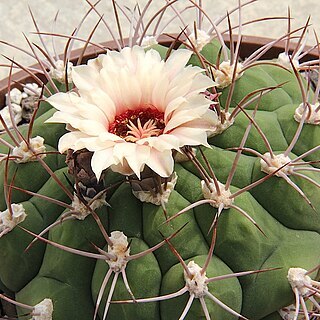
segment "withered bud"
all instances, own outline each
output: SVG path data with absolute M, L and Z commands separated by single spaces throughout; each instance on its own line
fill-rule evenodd
M 143 171 L 141 173 L 140 179 L 138 179 L 136 175 L 131 175 L 128 179 L 131 185 L 133 191 L 153 191 L 156 193 L 161 193 L 161 185 L 165 184 L 168 181 L 170 181 L 173 174 L 169 177 L 168 178 L 164 178 L 160 176 L 153 171 L 148 167 L 145 167 Z
M 32 95 L 22 99 L 21 103 L 22 111 L 22 117 L 26 122 L 30 122 L 31 119 L 34 111 L 37 105 L 39 98 L 37 95 Z
M 75 152 L 70 148 L 67 153 L 66 162 L 68 166 L 68 173 L 74 177 L 77 185 L 81 191 L 81 194 L 86 197 L 92 198 L 98 193 L 104 189 L 103 178 L 102 176 L 99 181 L 98 182 L 94 173 L 91 167 L 91 161 L 93 153 L 85 149 L 80 150 Z

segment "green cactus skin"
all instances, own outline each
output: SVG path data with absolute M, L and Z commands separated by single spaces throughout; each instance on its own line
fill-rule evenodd
M 265 233 L 265 236 L 251 223 L 232 208 L 223 211 L 219 220 L 214 255 L 207 270 L 208 277 L 242 271 L 269 268 L 281 268 L 273 271 L 209 283 L 210 292 L 233 309 L 250 319 L 280 320 L 277 310 L 292 303 L 294 298 L 286 277 L 288 268 L 298 266 L 308 270 L 320 263 L 320 190 L 314 185 L 299 178 L 292 179 L 313 203 L 314 211 L 294 189 L 281 178 L 274 177 L 235 198 L 235 204 L 247 212 Z M 107 262 L 71 254 L 39 241 L 25 254 L 24 250 L 33 238 L 21 229 L 16 228 L 0 240 L 0 281 L 4 290 L 14 291 L 16 300 L 33 306 L 45 298 L 51 298 L 54 305 L 53 320 L 73 319 L 82 320 L 92 319 L 96 301 L 102 281 L 108 269 Z M 165 237 L 187 224 L 171 242 L 186 262 L 192 260 L 203 266 L 211 241 L 211 235 L 208 231 L 217 210 L 208 205 L 200 206 L 167 223 L 161 207 L 140 202 L 133 196 L 129 184 L 123 183 L 107 194 L 107 200 L 110 206 L 99 209 L 98 214 L 109 234 L 115 230 L 123 231 L 131 240 L 131 253 L 138 253 L 159 243 Z M 232 108 L 247 94 L 254 90 L 287 83 L 262 97 L 255 119 L 267 137 L 275 154 L 286 151 L 298 125 L 293 118 L 294 109 L 301 103 L 301 94 L 294 74 L 275 66 L 261 65 L 248 69 L 237 82 L 231 101 Z M 148 298 L 175 292 L 184 286 L 183 268 L 168 246 L 166 245 L 140 259 L 130 261 L 126 268 L 129 284 L 136 298 Z M 220 182 L 225 182 L 230 171 L 236 153 L 226 148 L 238 147 L 249 121 L 245 115 L 240 113 L 231 127 L 221 134 L 209 140 L 212 148 L 203 150 Z M 179 318 L 189 297 L 187 293 L 178 298 L 157 302 L 141 304 L 111 304 L 107 319 L 157 319 L 174 320 Z M 61 223 L 49 232 L 49 239 L 69 247 L 94 252 L 92 244 L 102 248 L 107 245 L 93 218 L 88 216 L 84 221 L 72 220 Z M 199 174 L 190 161 L 175 165 L 178 181 L 166 207 L 169 217 L 190 204 L 202 199 Z M 10 163 L 9 182 L 18 167 L 14 185 L 67 202 L 67 197 L 38 163 L 20 164 Z M 53 204 L 17 191 L 13 191 L 12 203 L 23 203 L 29 216 L 21 225 L 37 234 L 60 216 L 64 209 Z M 240 158 L 231 187 L 231 192 L 238 190 L 266 175 L 261 171 L 259 159 L 250 154 L 244 152 Z M 36 120 L 33 133 L 44 136 L 46 143 L 54 149 L 64 129 L 61 125 L 44 124 L 44 120 L 52 115 L 53 110 L 49 110 Z M 292 150 L 291 159 L 318 145 L 320 141 L 320 126 L 305 125 L 298 141 Z M 45 160 L 66 187 L 64 156 L 49 155 Z M 257 131 L 252 127 L 245 146 L 265 154 L 267 150 Z M 211 319 L 237 319 L 206 298 Z M 215 42 L 204 47 L 202 53 L 210 62 L 215 63 L 219 47 Z M 131 299 L 120 276 L 112 300 Z M 194 301 L 186 319 L 205 319 L 199 301 Z M 106 187 L 124 179 L 117 174 L 108 171 L 105 177 Z M 98 313 L 101 319 L 111 282 L 109 281 Z M 315 172 L 306 174 L 320 184 L 320 174 Z M 223 107 L 229 88 L 222 90 L 220 100 Z M 319 151 L 307 157 L 305 161 L 320 159 Z M 0 207 L 3 211 L 6 207 L 1 193 Z M 3 162 L 0 169 L 1 181 L 5 170 Z M 189 63 L 199 65 L 197 58 L 193 57 Z M 19 315 L 26 313 L 24 309 L 19 308 Z M 255 108 L 253 103 L 248 109 Z

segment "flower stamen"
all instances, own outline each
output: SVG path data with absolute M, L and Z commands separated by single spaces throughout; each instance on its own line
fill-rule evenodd
M 115 121 L 111 124 L 109 128 L 109 132 L 113 133 L 119 136 L 128 142 L 135 142 L 140 139 L 147 138 L 153 136 L 157 137 L 162 133 L 165 126 L 164 119 L 164 114 L 157 110 L 149 107 L 145 109 L 129 110 L 115 117 Z
M 139 117 L 137 120 L 137 127 L 130 119 L 128 125 L 127 123 L 127 127 L 131 130 L 127 132 L 128 136 L 124 139 L 129 142 L 134 142 L 140 139 L 147 138 L 153 136 L 159 136 L 162 130 L 158 128 L 157 127 L 156 122 L 157 124 L 156 120 L 149 119 L 146 123 L 142 126 L 140 119 Z

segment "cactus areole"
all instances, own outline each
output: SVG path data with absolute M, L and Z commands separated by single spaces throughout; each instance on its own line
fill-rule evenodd
M 186 29 L 188 40 L 178 39 L 172 48 L 159 41 L 152 41 L 151 47 L 141 47 L 138 42 L 147 34 L 132 36 L 129 46 L 121 47 L 121 42 L 79 66 L 76 61 L 58 60 L 47 68 L 43 90 L 30 123 L 22 126 L 1 124 L 4 128 L 0 137 L 0 299 L 14 305 L 19 319 L 49 320 L 182 319 L 259 319 L 264 320 L 297 319 L 298 314 L 305 319 L 318 319 L 320 289 L 317 277 L 320 261 L 320 168 L 319 82 L 315 84 L 315 91 L 311 89 L 309 71 L 304 62 L 281 65 L 275 60 L 240 60 L 236 46 L 227 47 L 197 25 L 194 31 Z M 314 68 L 319 68 L 319 59 L 315 57 Z M 15 91 L 10 94 L 16 103 Z M 9 121 L 15 120 L 12 112 Z

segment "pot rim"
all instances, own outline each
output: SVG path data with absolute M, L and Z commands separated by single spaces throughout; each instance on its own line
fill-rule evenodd
M 240 49 L 240 57 L 244 59 L 261 47 L 274 40 L 273 38 L 244 35 L 242 37 Z M 105 53 L 107 49 L 116 49 L 115 41 L 111 40 L 103 43 L 99 44 L 106 49 L 104 50 L 92 45 L 87 47 L 82 62 L 85 63 L 90 59 L 97 57 L 100 53 Z M 36 82 L 25 70 L 21 70 L 12 74 L 12 83 L 15 83 L 14 87 L 21 89 L 20 83 Z M 285 40 L 281 40 L 271 47 L 261 58 L 264 59 L 271 59 L 277 57 L 282 51 L 283 53 L 286 44 Z M 4 97 L 7 92 L 8 84 L 8 76 L 0 81 L 0 109 L 4 102 Z M 178 35 L 174 34 L 170 35 L 165 34 L 158 37 L 158 42 L 163 45 L 168 46 L 172 43 L 172 40 Z M 315 48 L 303 57 L 302 62 L 320 58 L 317 48 Z M 76 62 L 83 50 L 83 48 L 79 48 L 71 51 L 70 60 L 72 62 Z M 222 35 L 227 46 L 230 44 L 230 40 L 229 35 Z M 295 43 L 290 42 L 289 51 L 293 51 L 295 48 Z M 37 63 L 29 66 L 33 68 L 39 68 L 39 64 Z M 36 74 L 40 79 L 44 80 L 46 78 L 42 75 Z M 233 40 L 237 42 L 237 35 L 233 35 Z M 310 46 L 306 46 L 306 51 L 312 48 Z

